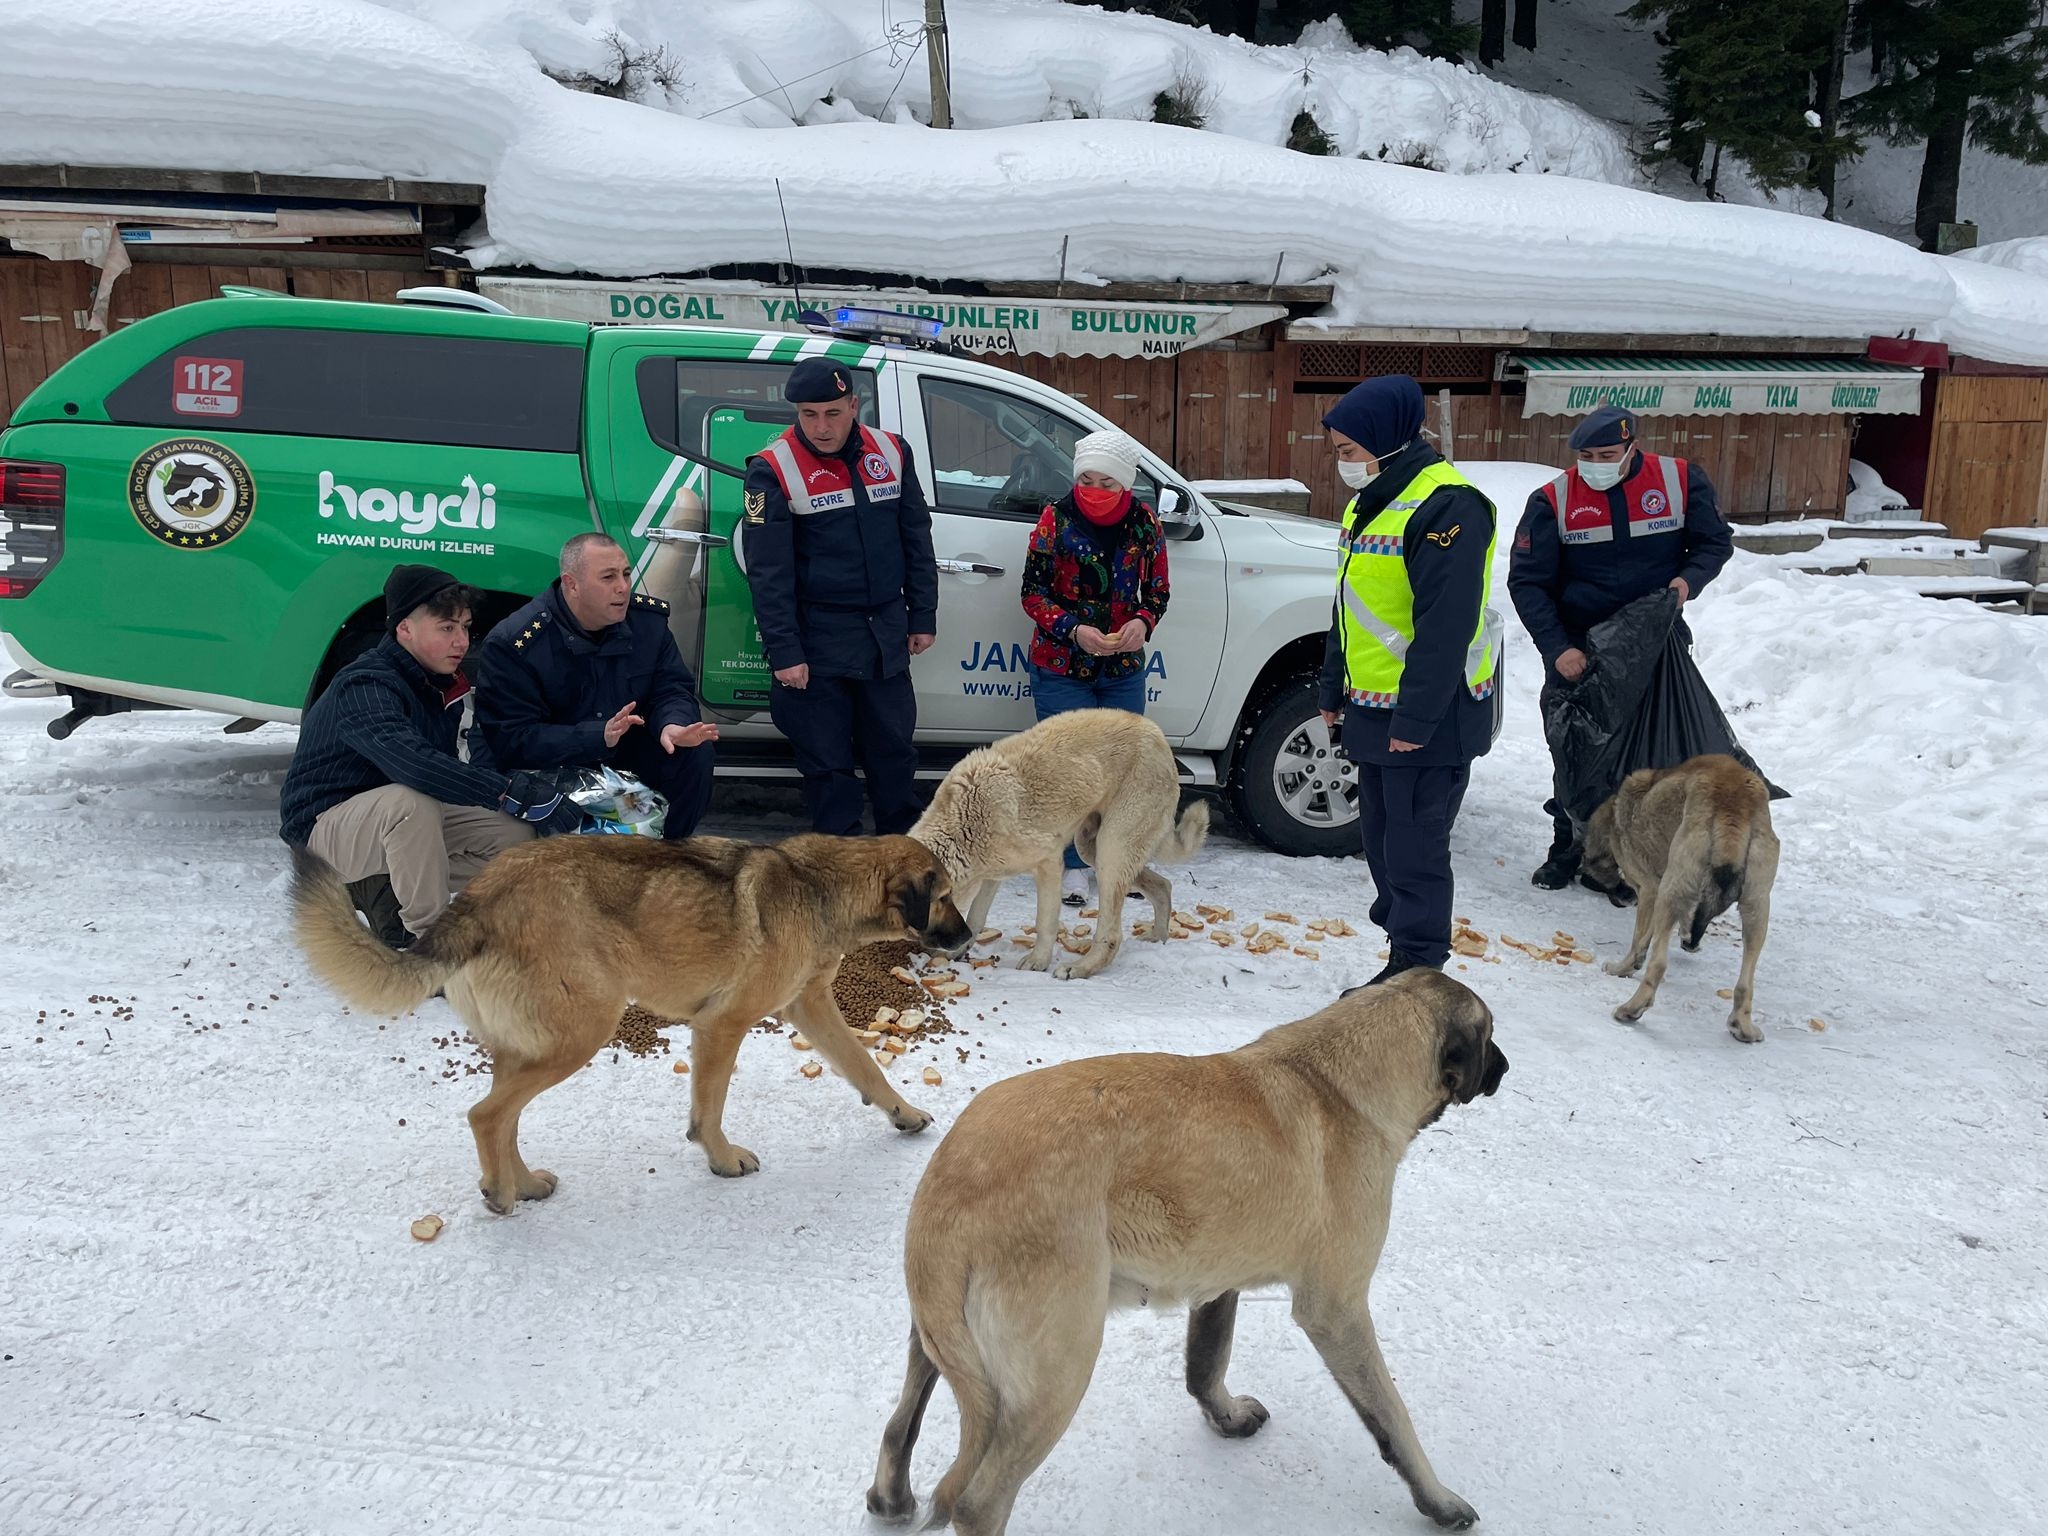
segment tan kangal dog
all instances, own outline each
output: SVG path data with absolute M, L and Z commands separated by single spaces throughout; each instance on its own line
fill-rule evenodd
M 1123 903 L 1134 884 L 1153 909 L 1149 940 L 1167 940 L 1172 908 L 1171 884 L 1149 861 L 1186 862 L 1199 850 L 1208 832 L 1209 807 L 1198 801 L 1175 821 L 1181 791 L 1174 755 L 1160 727 L 1140 715 L 1104 708 L 1065 713 L 968 755 L 951 770 L 909 835 L 928 846 L 948 870 L 955 891 L 969 897 L 968 927 L 980 932 L 1002 879 L 1027 872 L 1036 877 L 1036 941 L 1019 968 L 1043 971 L 1052 964 L 1060 928 L 1062 855 L 1071 841 L 1096 872 L 1099 910 L 1088 954 L 1054 970 L 1060 978 L 1093 976 L 1113 962 L 1124 936 Z
M 408 952 L 392 952 L 361 925 L 333 867 L 301 850 L 294 850 L 296 932 L 315 973 L 353 1006 L 390 1016 L 427 1000 L 440 987 L 459 1018 L 492 1055 L 491 1092 L 470 1110 L 486 1205 L 502 1214 L 555 1191 L 555 1175 L 526 1167 L 518 1146 L 518 1118 L 528 1102 L 582 1067 L 613 1035 L 629 1001 L 692 1028 L 690 1140 L 701 1142 L 713 1173 L 732 1177 L 759 1170 L 755 1154 L 726 1140 L 721 1118 L 740 1043 L 765 1016 L 785 1017 L 802 1030 L 825 1061 L 904 1132 L 922 1131 L 932 1118 L 900 1097 L 844 1022 L 831 990 L 843 954 L 874 941 L 916 938 L 931 948 L 957 953 L 973 936 L 950 898 L 950 878 L 924 847 L 905 837 L 858 839 L 803 835 L 771 848 L 713 837 L 671 842 L 614 837 L 563 836 L 516 846 L 494 859 Z
M 1232 1438 L 1253 1435 L 1268 1419 L 1266 1407 L 1225 1387 L 1239 1290 L 1286 1285 L 1294 1314 L 1422 1512 L 1446 1528 L 1467 1528 L 1478 1516 L 1433 1473 L 1379 1350 L 1367 1304 L 1368 1286 L 1387 1234 L 1395 1170 L 1411 1139 L 1447 1107 L 1495 1092 L 1509 1063 L 1492 1041 L 1492 1014 L 1472 991 L 1435 971 L 1412 970 L 1221 1055 L 1126 1054 L 1078 1061 L 1004 1080 L 975 1097 L 933 1155 L 914 1200 L 904 1241 L 913 1324 L 903 1396 L 884 1433 L 868 1509 L 895 1520 L 911 1515 L 910 1457 L 934 1382 L 943 1374 L 961 1409 L 960 1451 L 934 1492 L 925 1528 L 992 1536 L 1004 1530 L 1019 1488 L 1065 1432 L 1091 1378 L 1111 1306 L 1190 1304 L 1185 1381 L 1213 1428 Z
M 1635 771 L 1593 816 L 1587 829 L 1584 864 L 1589 875 L 1612 884 L 1617 871 L 1638 893 L 1635 926 L 1628 956 L 1604 967 L 1611 974 L 1627 976 L 1649 959 L 1637 992 L 1613 1014 L 1620 1022 L 1637 1022 L 1653 1002 L 1665 974 L 1671 937 L 1682 924 L 1689 928 L 1682 947 L 1695 952 L 1710 921 L 1739 902 L 1744 949 L 1727 1028 L 1738 1040 L 1754 1044 L 1764 1037 L 1752 1020 L 1754 974 L 1768 931 L 1771 892 L 1781 850 L 1770 821 L 1768 787 L 1760 777 L 1727 755 L 1704 755 L 1669 769 Z

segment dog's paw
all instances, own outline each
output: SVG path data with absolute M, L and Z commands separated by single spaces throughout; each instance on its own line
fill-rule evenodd
M 735 1178 L 759 1171 L 761 1166 L 758 1157 L 746 1148 L 736 1145 L 728 1145 L 723 1155 L 714 1152 L 707 1155 L 707 1161 L 712 1172 L 720 1177 Z
M 518 1180 L 518 1195 L 521 1200 L 543 1200 L 549 1198 L 556 1190 L 559 1182 L 556 1175 L 546 1169 L 531 1169 L 526 1171 L 526 1177 Z
M 1638 1004 L 1632 1001 L 1619 1006 L 1614 1010 L 1613 1017 L 1618 1023 L 1633 1024 L 1639 1022 L 1646 1010 L 1647 1004 Z
M 1754 1024 L 1752 1019 L 1732 1014 L 1727 1024 L 1730 1034 L 1739 1041 L 1746 1044 L 1761 1043 L 1764 1037 L 1760 1029 Z
M 1445 1489 L 1440 1500 L 1427 1501 L 1418 1496 L 1417 1501 L 1418 1508 L 1439 1527 L 1450 1530 L 1467 1530 L 1480 1519 L 1471 1504 Z
M 1227 1411 L 1221 1414 L 1210 1412 L 1205 1408 L 1205 1416 L 1212 1427 L 1220 1434 L 1229 1438 L 1247 1438 L 1257 1433 L 1269 1421 L 1270 1413 L 1259 1400 L 1249 1395 L 1239 1395 L 1231 1399 Z
M 870 1487 L 866 1496 L 866 1504 L 871 1516 L 890 1523 L 905 1523 L 916 1513 L 917 1505 L 915 1497 L 906 1488 L 899 1496 L 883 1489 L 879 1483 Z
M 892 1110 L 887 1113 L 891 1123 L 899 1131 L 913 1134 L 921 1132 L 933 1123 L 934 1118 L 930 1113 L 906 1104 L 901 1110 Z
M 1605 963 L 1603 969 L 1607 974 L 1615 976 L 1628 976 L 1634 973 L 1637 966 L 1626 957 L 1622 957 Z
M 1033 949 L 1017 961 L 1016 969 L 1028 971 L 1044 971 L 1051 965 L 1053 954 L 1051 948 L 1047 947 L 1042 953 L 1037 949 Z

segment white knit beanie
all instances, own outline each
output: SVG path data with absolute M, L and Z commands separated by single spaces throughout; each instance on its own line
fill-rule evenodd
M 1134 486 L 1142 451 L 1139 444 L 1127 434 L 1117 429 L 1106 429 L 1082 437 L 1076 442 L 1073 454 L 1073 472 L 1076 477 L 1085 472 L 1092 471 L 1109 476 L 1127 491 Z

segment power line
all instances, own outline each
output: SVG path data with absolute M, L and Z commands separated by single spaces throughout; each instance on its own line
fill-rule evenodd
M 892 29 L 891 34 L 884 42 L 836 63 L 794 78 L 788 82 L 780 82 L 772 89 L 725 105 L 700 115 L 699 121 L 766 98 L 786 89 L 787 85 L 798 83 L 837 71 L 847 65 L 878 52 L 897 49 L 909 41 L 914 58 L 917 47 L 924 41 L 922 25 L 913 28 L 906 24 L 902 28 Z M 913 31 L 917 34 L 914 42 L 906 35 Z

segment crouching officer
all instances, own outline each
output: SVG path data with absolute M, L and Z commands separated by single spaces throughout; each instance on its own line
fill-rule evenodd
M 852 373 L 843 365 L 818 356 L 793 367 L 783 394 L 797 408 L 798 422 L 750 461 L 745 484 L 743 550 L 759 628 L 773 676 L 770 716 L 794 750 L 814 831 L 853 836 L 861 830 L 863 772 L 878 833 L 905 833 L 921 812 L 915 789 L 915 698 L 908 667 L 935 639 L 938 585 L 929 514 L 908 447 L 898 437 L 860 424 Z
M 1454 888 L 1449 836 L 1469 780 L 1470 763 L 1490 749 L 1498 636 L 1489 634 L 1487 603 L 1496 520 L 1493 505 L 1420 437 L 1425 398 L 1414 378 L 1390 375 L 1357 385 L 1324 417 L 1343 481 L 1356 492 L 1342 519 L 1338 599 L 1326 648 L 1320 702 L 1325 725 L 1342 724 L 1341 745 L 1357 766 L 1364 851 L 1377 889 L 1369 916 L 1388 936 L 1389 960 L 1368 985 L 1417 967 L 1440 969 L 1450 955 Z
M 1698 595 L 1732 557 L 1732 535 L 1719 510 L 1714 487 L 1699 466 L 1683 459 L 1641 452 L 1637 416 L 1610 405 L 1591 412 L 1572 432 L 1568 442 L 1577 459 L 1565 473 L 1530 496 L 1510 550 L 1508 593 L 1545 663 L 1543 693 L 1546 706 L 1554 690 L 1577 681 L 1589 666 L 1584 644 L 1588 630 L 1638 599 L 1667 586 L 1678 592 L 1681 605 Z M 1568 765 L 1554 760 L 1554 797 L 1544 805 L 1553 820 L 1553 844 L 1531 881 L 1544 889 L 1561 889 L 1580 871 L 1582 831 L 1566 811 L 1561 787 Z M 1690 640 L 1681 618 L 1680 635 Z
M 546 773 L 607 764 L 636 776 L 668 801 L 663 835 L 671 841 L 691 836 L 711 796 L 717 726 L 702 721 L 696 684 L 669 630 L 669 604 L 631 591 L 631 565 L 621 546 L 603 533 L 585 533 L 568 540 L 560 554 L 560 577 L 547 590 L 494 628 L 482 646 L 476 724 L 496 762 Z

